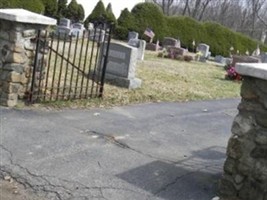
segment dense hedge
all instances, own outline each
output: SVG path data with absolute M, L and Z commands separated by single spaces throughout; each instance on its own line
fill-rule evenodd
M 166 29 L 165 17 L 160 7 L 155 4 L 151 3 L 139 3 L 132 9 L 131 13 L 134 19 L 134 25 L 133 30 L 136 30 L 142 38 L 144 32 L 146 28 L 148 28 L 152 29 L 157 36 L 158 37 L 154 39 L 158 39 L 162 40 L 164 38 Z
M 21 8 L 29 10 L 33 12 L 39 13 L 43 13 L 45 8 L 41 0 L 0 0 L 0 8 Z
M 182 47 L 188 48 L 189 50 L 193 50 L 192 43 L 194 39 L 196 45 L 200 43 L 204 43 L 208 44 L 213 55 L 218 55 L 229 56 L 230 47 L 234 47 L 235 50 L 239 50 L 240 54 L 244 54 L 247 50 L 251 53 L 255 50 L 259 42 L 239 33 L 237 33 L 219 24 L 211 22 L 202 23 L 198 22 L 191 18 L 182 16 L 176 16 L 170 17 L 164 16 L 159 7 L 152 3 L 140 3 L 135 6 L 130 13 L 123 11 L 118 21 L 119 26 L 115 29 L 115 37 L 126 40 L 128 30 L 133 30 L 137 31 L 142 39 L 144 30 L 148 27 L 154 31 L 156 35 L 154 39 L 155 42 L 158 38 L 161 42 L 164 37 L 172 37 L 180 39 Z M 267 46 L 261 45 L 261 50 L 267 51 Z

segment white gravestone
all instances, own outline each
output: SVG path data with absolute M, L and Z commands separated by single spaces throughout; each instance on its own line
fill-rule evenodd
M 206 44 L 200 43 L 197 48 L 197 51 L 201 52 L 203 57 L 207 58 L 209 56 L 209 52 L 210 46 Z
M 136 47 L 138 50 L 138 58 L 136 59 L 140 60 L 144 60 L 144 56 L 146 45 L 146 41 L 137 39 L 131 39 L 128 41 L 128 45 L 133 46 L 131 47 Z
M 133 32 L 129 32 L 128 35 L 128 41 L 130 41 L 132 39 L 138 39 L 139 35 L 139 33 L 132 31 Z

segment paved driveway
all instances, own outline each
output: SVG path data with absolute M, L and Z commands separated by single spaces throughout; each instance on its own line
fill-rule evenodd
M 32 191 L 46 199 L 65 200 L 99 200 L 103 199 L 112 200 L 200 200 L 209 200 L 216 195 L 217 182 L 222 173 L 222 168 L 225 157 L 225 149 L 230 134 L 230 130 L 233 119 L 237 112 L 238 99 L 231 99 L 227 100 L 206 101 L 183 103 L 158 103 L 127 106 L 108 109 L 72 110 L 55 111 L 23 110 L 0 108 L 1 129 L 0 133 L 1 143 L 1 176 L 9 175 Z

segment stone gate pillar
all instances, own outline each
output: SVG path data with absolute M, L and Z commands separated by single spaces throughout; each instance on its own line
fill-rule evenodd
M 243 64 L 237 64 L 236 69 L 244 78 L 241 89 L 241 94 L 242 100 L 238 107 L 239 111 L 238 115 L 235 118 L 232 127 L 232 135 L 228 143 L 227 152 L 227 158 L 224 167 L 224 175 L 220 182 L 220 188 L 219 188 L 221 200 L 267 200 L 267 64 L 251 64 L 245 63 Z
M 35 51 L 35 40 L 38 30 L 45 30 L 51 25 L 56 25 L 56 20 L 51 18 L 46 17 L 23 9 L 0 9 L 0 105 L 12 107 L 17 105 L 18 99 L 22 99 L 25 95 L 25 93 L 28 89 L 30 82 L 34 59 Z

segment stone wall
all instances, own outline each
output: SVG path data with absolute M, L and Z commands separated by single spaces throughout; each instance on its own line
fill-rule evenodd
M 36 44 L 36 40 L 37 30 L 44 30 L 49 26 L 43 22 L 48 18 L 25 10 L 19 9 L 0 9 L 0 78 L 0 105 L 8 106 L 11 107 L 17 105 L 18 99 L 23 99 L 27 93 L 30 85 L 31 79 L 31 75 L 33 67 Z M 38 21 L 38 17 L 40 19 L 40 23 L 31 23 L 37 21 Z M 56 23 L 56 20 L 51 22 Z
M 265 67 L 261 64 L 237 64 L 237 71 L 244 76 L 244 78 L 241 89 L 241 94 L 242 100 L 238 107 L 239 113 L 235 118 L 232 127 L 232 135 L 228 143 L 227 152 L 227 159 L 224 166 L 224 174 L 220 184 L 220 195 L 223 200 L 233 199 L 240 200 L 267 200 L 267 78 L 267 64 Z

